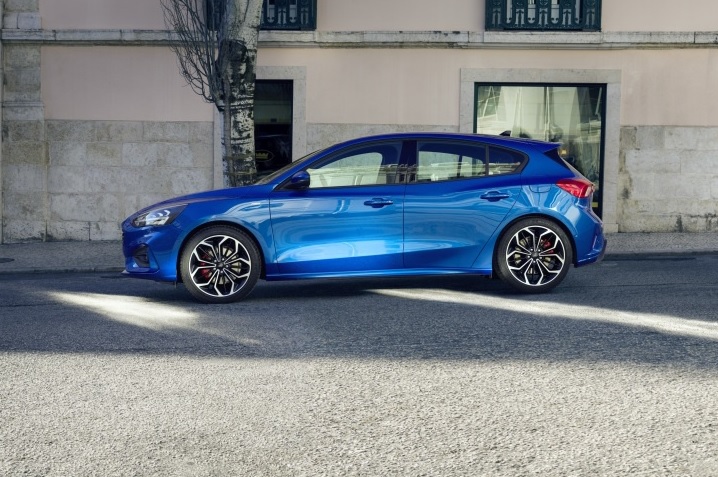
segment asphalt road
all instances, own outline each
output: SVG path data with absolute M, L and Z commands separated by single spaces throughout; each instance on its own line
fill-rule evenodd
M 548 296 L 518 296 L 498 282 L 469 277 L 261 283 L 246 302 L 211 307 L 192 302 L 182 288 L 102 274 L 0 275 L 0 476 L 102 476 L 226 476 L 382 476 L 663 475 L 718 476 L 718 255 L 626 257 L 571 271 L 566 282 Z

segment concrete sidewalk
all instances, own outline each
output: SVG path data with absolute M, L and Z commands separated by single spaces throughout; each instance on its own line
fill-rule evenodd
M 0 274 L 43 272 L 120 272 L 124 269 L 121 241 L 95 241 L 93 242 L 46 242 L 19 244 L 0 244 Z M 620 233 L 607 235 L 608 243 L 607 256 L 638 254 L 718 253 L 718 233 Z
M 121 241 L 89 241 L 85 242 L 44 242 L 17 244 L 0 244 L 0 274 L 43 272 L 86 272 L 90 271 L 113 272 L 121 272 L 124 268 L 124 262 Z

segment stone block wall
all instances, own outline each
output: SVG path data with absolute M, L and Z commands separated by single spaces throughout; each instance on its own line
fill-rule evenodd
M 618 212 L 619 232 L 718 232 L 718 128 L 646 126 L 642 127 L 623 127 L 621 131 L 621 150 L 620 154 Z
M 41 64 L 40 45 L 5 45 L 3 51 L 3 74 L 4 78 L 2 122 L 2 143 L 1 170 L 3 196 L 1 202 L 3 219 L 10 217 L 21 219 L 16 221 L 4 220 L 1 228 L 3 236 L 37 238 L 44 237 L 46 217 L 47 152 L 45 139 L 44 108 L 42 104 L 40 74 Z M 6 12 L 10 5 L 5 4 Z M 14 5 L 17 9 L 23 5 Z M 25 5 L 28 9 L 34 5 Z
M 0 217 L 0 243 L 64 240 L 115 240 L 121 237 L 120 222 L 136 210 L 166 198 L 212 188 L 215 173 L 214 126 L 212 122 L 107 121 L 46 119 L 41 88 L 41 42 L 2 41 L 2 73 L 4 82 L 2 100 L 2 148 L 0 158 Z M 42 27 L 38 0 L 0 0 L 0 15 L 4 32 L 25 31 L 25 38 L 35 38 Z
M 2 18 L 3 28 L 8 29 L 14 29 L 37 30 L 41 28 L 41 18 L 38 9 L 38 0 L 4 0 L 4 10 L 2 13 Z
M 119 224 L 129 214 L 152 203 L 174 196 L 212 188 L 214 168 L 213 122 L 81 121 L 50 120 L 44 121 L 15 121 L 6 119 L 3 124 L 7 137 L 3 142 L 4 242 L 68 240 L 117 240 L 121 235 Z

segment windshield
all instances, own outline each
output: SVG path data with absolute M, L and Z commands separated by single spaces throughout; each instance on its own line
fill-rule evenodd
M 317 150 L 295 161 L 290 163 L 279 169 L 257 180 L 254 184 L 257 185 L 265 185 L 270 183 L 276 178 L 281 175 L 288 170 L 298 165 L 309 160 L 319 153 L 324 150 Z

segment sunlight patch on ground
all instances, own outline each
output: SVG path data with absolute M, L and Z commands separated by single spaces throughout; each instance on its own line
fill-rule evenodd
M 706 339 L 718 341 L 718 323 L 680 318 L 675 316 L 627 311 L 587 306 L 500 297 L 436 289 L 432 290 L 398 290 L 370 290 L 382 295 L 408 299 L 461 304 L 544 317 L 610 323 L 624 326 L 646 328 L 662 333 Z
M 112 320 L 135 326 L 156 330 L 175 328 L 183 329 L 192 328 L 197 318 L 196 314 L 175 306 L 150 301 L 136 297 L 83 293 L 64 293 L 58 292 L 49 294 L 57 300 L 67 304 L 81 307 L 93 312 L 98 313 Z
M 261 341 L 246 336 L 242 333 L 229 333 L 225 330 L 217 329 L 210 326 L 202 319 L 207 317 L 202 314 L 193 312 L 178 306 L 170 305 L 138 297 L 87 293 L 68 293 L 56 292 L 48 294 L 56 300 L 69 305 L 79 307 L 91 312 L 99 314 L 110 320 L 129 325 L 157 331 L 178 330 L 186 330 L 227 340 L 246 346 L 252 347 L 262 345 Z

